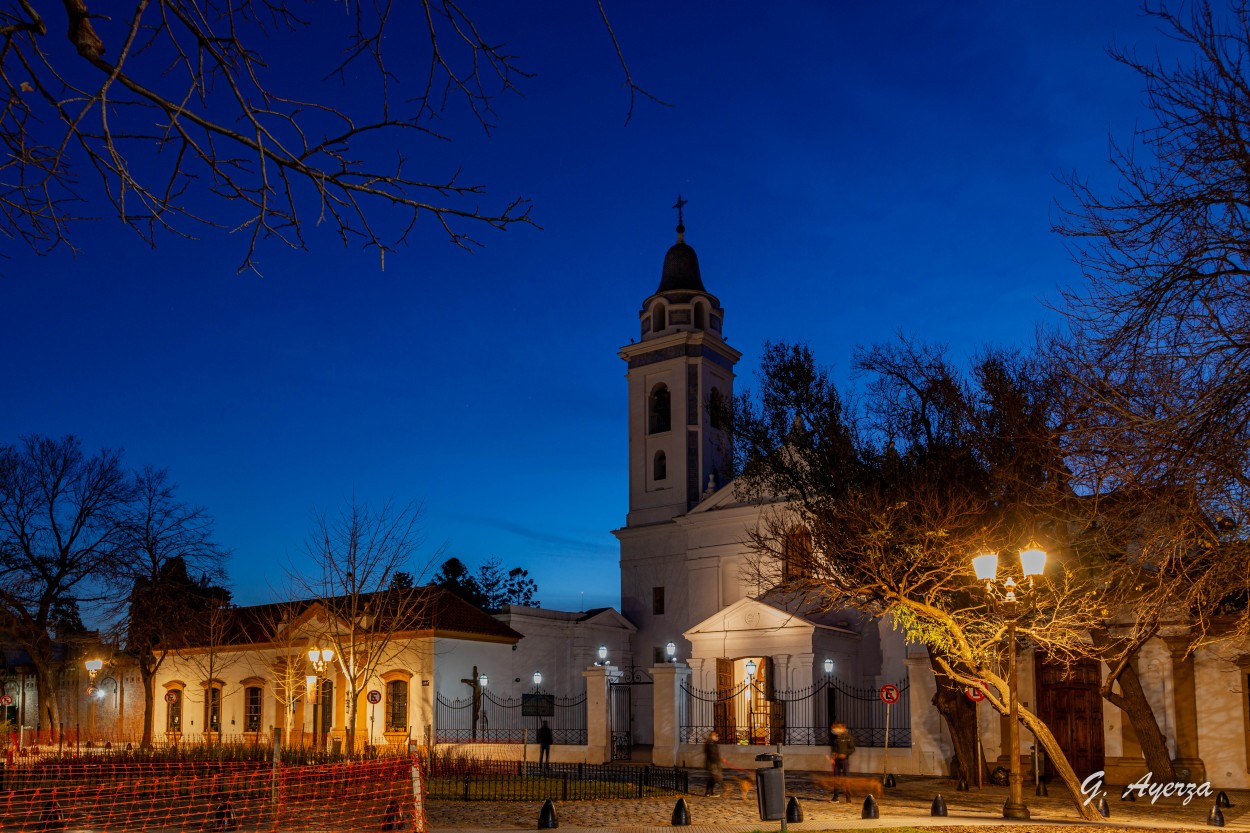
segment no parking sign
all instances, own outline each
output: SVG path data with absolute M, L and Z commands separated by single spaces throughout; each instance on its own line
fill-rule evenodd
M 887 684 L 882 686 L 879 692 L 880 699 L 887 704 L 892 704 L 897 703 L 900 697 L 900 693 L 897 687 L 891 684 Z
M 381 700 L 381 692 L 378 690 L 370 690 L 367 695 L 367 701 L 371 704 L 378 704 Z

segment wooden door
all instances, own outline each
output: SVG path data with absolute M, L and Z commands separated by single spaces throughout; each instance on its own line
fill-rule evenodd
M 1079 780 L 1105 768 L 1104 738 L 1102 724 L 1102 698 L 1099 693 L 1100 679 L 1100 664 L 1090 659 L 1071 666 L 1048 662 L 1039 652 L 1035 663 L 1039 716 L 1050 728 L 1073 768 Z M 1054 775 L 1054 768 L 1047 759 L 1045 774 Z

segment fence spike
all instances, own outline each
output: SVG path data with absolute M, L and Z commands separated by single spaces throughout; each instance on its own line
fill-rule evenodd
M 537 830 L 554 829 L 558 828 L 558 823 L 555 812 L 553 803 L 551 799 L 547 799 L 544 803 L 541 809 L 538 821 Z

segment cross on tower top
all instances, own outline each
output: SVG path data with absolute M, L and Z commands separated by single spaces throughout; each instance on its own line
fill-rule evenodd
M 678 224 L 676 229 L 679 235 L 683 235 L 685 228 L 683 218 L 683 207 L 688 203 L 679 193 L 677 201 L 672 208 L 677 208 L 678 214 Z

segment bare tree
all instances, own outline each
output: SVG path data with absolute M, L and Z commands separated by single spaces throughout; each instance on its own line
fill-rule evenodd
M 1145 582 L 1149 568 L 1125 557 L 1120 524 L 1098 522 L 1098 504 L 1073 492 L 1061 442 L 1065 398 L 1053 396 L 1053 375 L 1046 366 L 1010 353 L 991 352 L 980 358 L 967 379 L 939 351 L 905 341 L 860 352 L 855 364 L 869 379 L 863 399 L 848 406 L 806 349 L 775 344 L 765 351 L 758 401 L 746 392 L 735 405 L 734 428 L 743 497 L 787 502 L 767 513 L 753 536 L 760 582 L 803 596 L 817 608 L 849 604 L 895 620 L 911 638 L 925 643 L 948 696 L 970 686 L 984 687 L 993 708 L 1008 713 L 1008 665 L 1002 656 L 1008 633 L 1004 613 L 972 576 L 970 557 L 987 550 L 1018 552 L 1036 538 L 1055 556 L 1036 589 L 1013 610 L 1021 639 L 1060 663 L 1111 654 L 1110 646 L 1096 647 L 1090 631 L 1105 630 Z M 1077 797 L 1080 783 L 1052 733 L 1034 711 L 1022 706 L 1019 718 L 1045 749 L 1060 776 Z M 798 562 L 782 548 L 797 523 L 809 530 L 812 545 Z M 943 709 L 964 756 L 974 745 L 955 710 Z M 1078 812 L 1089 818 L 1091 809 L 1076 801 Z
M 116 588 L 126 558 L 122 522 L 134 489 L 121 463 L 120 452 L 106 448 L 93 456 L 86 456 L 78 439 L 71 435 L 57 440 L 31 434 L 16 445 L 0 446 L 0 587 L 0 625 L 10 629 L 30 656 L 36 677 L 41 715 L 55 731 L 63 721 L 56 697 L 54 653 L 58 612 L 68 605 L 100 603 Z
M 1075 174 L 1067 178 L 1073 197 L 1055 227 L 1066 238 L 1089 284 L 1066 294 L 1071 333 L 1063 358 L 1082 406 L 1074 410 L 1069 442 L 1075 451 L 1074 477 L 1085 489 L 1102 492 L 1135 490 L 1138 498 L 1163 502 L 1151 557 L 1186 580 L 1173 587 L 1169 607 L 1191 619 L 1195 644 L 1250 630 L 1250 526 L 1250 237 L 1247 233 L 1250 201 L 1250 83 L 1244 70 L 1250 58 L 1250 7 L 1240 2 L 1221 14 L 1206 0 L 1197 0 L 1179 14 L 1153 2 L 1145 8 L 1180 52 L 1180 58 L 1140 57 L 1129 48 L 1112 48 L 1111 57 L 1141 77 L 1146 93 L 1147 117 L 1129 142 L 1110 147 L 1116 185 L 1103 192 Z
M 231 604 L 229 592 L 220 591 L 207 596 L 205 606 L 197 612 L 191 625 L 185 632 L 185 649 L 180 652 L 180 662 L 198 677 L 203 696 L 200 704 L 201 734 L 210 745 L 223 739 L 223 711 L 224 701 L 232 689 L 222 677 L 225 672 L 247 659 L 247 653 L 244 647 L 247 637 L 241 630 L 237 607 Z
M 306 690 L 306 678 L 305 669 L 307 648 L 306 639 L 295 626 L 307 605 L 296 602 L 289 602 L 267 606 L 265 619 L 262 623 L 274 652 L 268 667 L 269 677 L 273 684 L 275 700 L 281 713 L 281 724 L 283 731 L 283 742 L 289 744 L 293 733 L 296 707 L 304 697 Z
M 428 563 L 415 570 L 413 563 L 424 541 L 419 527 L 420 509 L 414 504 L 398 507 L 388 501 L 376 510 L 352 501 L 336 514 L 318 513 L 306 546 L 310 567 L 307 573 L 292 568 L 291 581 L 322 605 L 325 615 L 325 642 L 335 653 L 334 660 L 345 682 L 347 749 L 355 750 L 355 731 L 361 698 L 373 677 L 404 650 L 417 650 L 416 643 L 396 638 L 417 629 L 432 598 L 423 588 L 391 588 L 396 574 L 403 572 L 421 577 L 429 567 Z
M 102 10 L 82 0 L 68 0 L 56 11 L 25 0 L 0 3 L 0 142 L 0 232 L 42 252 L 74 243 L 74 225 L 105 208 L 152 245 L 162 231 L 189 237 L 199 225 L 245 234 L 243 269 L 254 268 L 257 246 L 264 238 L 303 248 L 308 223 L 329 225 L 341 238 L 384 253 L 405 241 L 420 218 L 431 218 L 456 245 L 471 245 L 475 227 L 532 224 L 523 197 L 483 207 L 484 187 L 462 181 L 460 169 L 420 161 L 422 142 L 443 143 L 450 106 L 459 107 L 489 131 L 495 100 L 528 75 L 505 44 L 488 36 L 456 0 L 426 0 L 410 4 L 348 2 L 340 4 L 202 0 L 134 0 Z M 649 95 L 634 83 L 601 1 L 597 6 L 624 71 L 632 110 L 635 94 Z
M 180 502 L 166 471 L 148 468 L 134 475 L 134 499 L 123 523 L 123 544 L 126 555 L 125 569 L 131 585 L 124 627 L 127 654 L 135 659 L 143 683 L 144 709 L 142 747 L 151 746 L 155 705 L 155 678 L 170 649 L 185 645 L 199 622 L 199 617 L 230 594 L 214 584 L 224 577 L 223 563 L 227 553 L 213 541 L 213 521 L 204 509 Z

